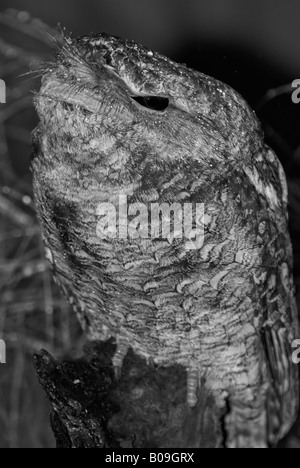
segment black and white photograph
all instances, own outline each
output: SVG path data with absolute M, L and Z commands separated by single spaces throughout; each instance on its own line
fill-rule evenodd
M 53 0 L 47 3 L 30 0 L 1 0 L 0 16 L 0 448 L 101 448 L 99 463 L 135 466 L 149 464 L 201 464 L 200 449 L 300 448 L 300 0 Z

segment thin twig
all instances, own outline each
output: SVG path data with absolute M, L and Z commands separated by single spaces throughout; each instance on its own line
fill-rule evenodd
M 270 102 L 276 98 L 283 95 L 288 94 L 292 94 L 293 90 L 292 83 L 288 83 L 288 84 L 283 85 L 276 88 L 269 89 L 265 95 L 256 103 L 255 108 L 258 113 L 262 108 L 263 108 Z
M 21 111 L 29 108 L 32 107 L 32 96 L 28 95 L 25 96 L 17 100 L 8 106 L 5 107 L 0 113 L 0 124 L 6 121 Z
M 27 228 L 31 228 L 34 223 L 34 219 L 23 211 L 17 206 L 5 197 L 0 194 L 0 214 L 8 218 L 17 225 L 22 226 Z
M 51 32 L 56 37 L 57 33 L 40 21 L 37 27 L 37 21 L 30 21 L 29 23 L 25 22 L 21 22 L 17 17 L 19 13 L 15 10 L 11 10 L 5 13 L 0 13 L 0 23 L 12 29 L 28 36 L 39 41 L 40 43 L 44 43 L 47 47 L 51 47 L 52 43 L 49 36 L 45 33 L 47 31 Z

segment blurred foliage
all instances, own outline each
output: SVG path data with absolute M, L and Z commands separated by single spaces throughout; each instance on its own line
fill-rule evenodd
M 32 367 L 32 359 L 33 353 L 43 348 L 60 355 L 68 353 L 75 347 L 80 347 L 80 334 L 76 319 L 69 311 L 68 307 L 53 281 L 45 259 L 39 228 L 35 216 L 29 167 L 31 136 L 31 131 L 36 123 L 33 108 L 33 94 L 31 90 L 36 89 L 39 81 L 35 76 L 39 74 L 37 64 L 48 59 L 53 47 L 53 39 L 57 34 L 37 20 L 32 20 L 28 14 L 11 11 L 7 14 L 0 13 L 1 34 L 0 43 L 0 73 L 7 86 L 7 104 L 0 107 L 0 303 L 0 337 L 7 342 L 7 364 L 0 367 L 1 404 L 0 409 L 0 446 L 9 448 L 24 447 L 47 447 L 55 445 L 49 424 L 47 403 L 41 391 Z
M 57 356 L 80 352 L 83 339 L 76 320 L 53 281 L 46 262 L 38 225 L 35 217 L 31 186 L 30 163 L 31 132 L 37 121 L 33 106 L 33 91 L 39 87 L 39 63 L 50 59 L 55 37 L 58 33 L 26 13 L 10 10 L 6 13 L 0 13 L 1 36 L 0 41 L 0 77 L 7 83 L 7 104 L 0 106 L 0 338 L 5 339 L 8 347 L 7 365 L 0 367 L 1 404 L 0 409 L 0 447 L 53 447 L 54 442 L 49 425 L 47 404 L 39 387 L 32 368 L 32 354 L 42 348 Z M 241 92 L 256 110 L 263 123 L 268 143 L 275 149 L 285 168 L 289 180 L 291 205 L 290 209 L 291 229 L 295 254 L 295 273 L 299 299 L 300 281 L 300 107 L 291 103 L 292 88 L 287 82 L 296 78 L 277 74 L 271 69 L 266 70 L 256 59 L 246 57 L 239 51 L 225 51 L 219 48 L 188 44 L 172 56 L 177 60 L 186 62 L 191 66 L 226 82 Z M 300 431 L 297 426 L 293 435 L 286 444 L 299 447 Z

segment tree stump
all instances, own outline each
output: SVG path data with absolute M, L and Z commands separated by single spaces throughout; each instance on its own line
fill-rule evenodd
M 111 341 L 106 343 L 93 343 L 86 346 L 81 360 L 58 362 L 44 350 L 34 357 L 34 364 L 41 384 L 51 405 L 51 422 L 58 448 L 214 448 L 220 448 L 225 445 L 226 435 L 223 426 L 224 417 L 210 396 L 200 391 L 198 407 L 191 409 L 186 403 L 186 371 L 178 366 L 154 369 L 148 366 L 144 360 L 136 356 L 130 351 L 125 359 L 122 376 L 118 382 L 114 376 L 112 363 L 115 347 Z

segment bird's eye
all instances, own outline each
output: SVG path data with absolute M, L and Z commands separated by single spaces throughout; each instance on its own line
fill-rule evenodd
M 163 111 L 167 109 L 169 105 L 169 99 L 164 97 L 146 96 L 137 96 L 133 97 L 133 99 L 142 106 L 152 110 L 159 111 Z

